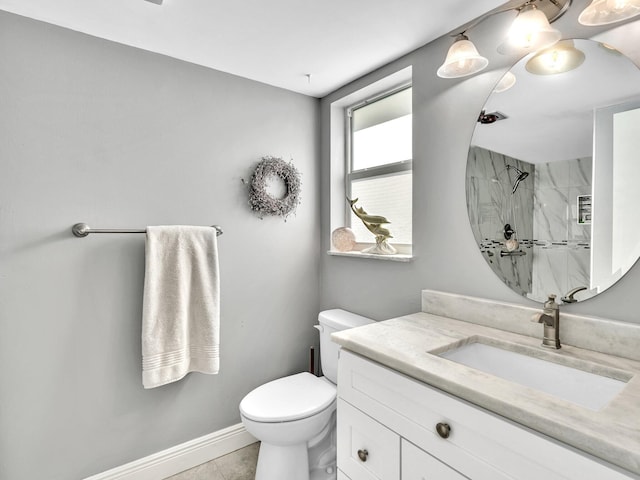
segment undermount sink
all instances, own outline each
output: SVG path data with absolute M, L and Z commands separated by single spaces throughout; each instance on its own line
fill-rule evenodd
M 472 339 L 471 343 L 467 343 L 458 347 L 438 354 L 441 357 L 482 371 L 524 386 L 544 392 L 595 411 L 602 409 L 623 389 L 632 375 L 612 368 L 607 374 L 618 378 L 612 378 L 540 358 L 541 355 L 560 355 L 544 352 L 538 353 L 534 356 L 510 350 L 494 344 L 481 343 L 481 339 Z M 589 364 L 585 361 L 585 368 L 589 368 Z

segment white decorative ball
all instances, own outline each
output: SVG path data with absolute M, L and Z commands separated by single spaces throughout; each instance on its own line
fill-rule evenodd
M 356 241 L 355 234 L 350 228 L 346 227 L 342 227 L 335 229 L 332 233 L 332 243 L 335 250 L 342 252 L 347 252 L 352 250 L 355 245 Z

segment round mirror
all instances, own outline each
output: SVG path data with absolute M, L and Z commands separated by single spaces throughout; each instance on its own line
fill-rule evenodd
M 632 267 L 640 255 L 640 198 L 636 193 L 640 187 L 640 70 L 629 58 L 606 44 L 591 40 L 563 40 L 547 51 L 525 57 L 516 64 L 491 94 L 480 115 L 470 144 L 466 174 L 466 190 L 469 219 L 479 250 L 494 272 L 514 291 L 530 299 L 543 302 L 551 292 L 568 303 L 589 298 L 610 287 Z

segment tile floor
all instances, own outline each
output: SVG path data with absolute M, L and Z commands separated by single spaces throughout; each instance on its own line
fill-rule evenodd
M 170 477 L 164 480 L 254 480 L 259 447 L 259 443 L 258 442 L 193 468 Z

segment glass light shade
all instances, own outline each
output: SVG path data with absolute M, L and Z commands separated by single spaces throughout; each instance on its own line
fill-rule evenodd
M 578 19 L 580 24 L 588 26 L 594 26 L 605 25 L 629 19 L 634 17 L 640 14 L 640 0 L 594 0 L 586 9 L 582 11 Z
M 545 14 L 533 5 L 527 5 L 521 10 L 509 29 L 507 36 L 503 42 L 498 48 L 498 52 L 502 54 L 525 53 L 533 52 L 551 46 L 561 39 L 561 32 L 552 28 Z
M 500 81 L 496 86 L 493 91 L 495 93 L 500 93 L 505 91 L 512 87 L 516 82 L 516 78 L 513 73 L 509 71 L 504 75 Z
M 584 53 L 576 48 L 573 40 L 565 40 L 559 42 L 555 45 L 540 52 L 527 61 L 525 67 L 528 72 L 539 75 L 550 75 L 563 73 L 574 69 L 581 65 L 585 59 Z
M 442 78 L 455 78 L 462 77 L 474 74 L 484 69 L 488 64 L 488 60 L 479 54 L 474 44 L 464 35 L 459 35 L 454 43 L 450 48 L 443 64 L 437 69 L 437 75 Z

